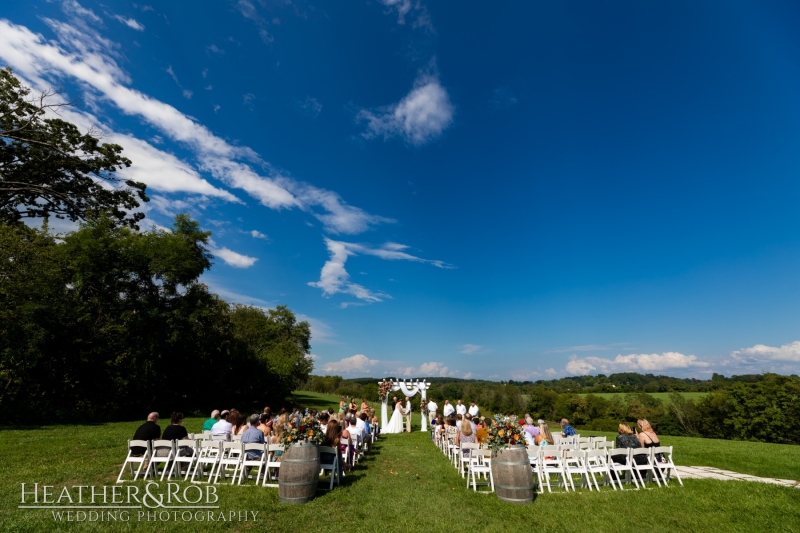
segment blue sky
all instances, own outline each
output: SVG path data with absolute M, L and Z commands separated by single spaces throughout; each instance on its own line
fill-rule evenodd
M 35 88 L 59 87 L 79 104 L 64 116 L 84 127 L 99 126 L 108 141 L 121 144 L 134 163 L 127 175 L 147 183 L 152 200 L 145 208 L 149 222 L 167 227 L 174 213 L 187 211 L 213 233 L 214 266 L 203 280 L 226 299 L 266 307 L 284 303 L 312 324 L 315 373 L 406 377 L 440 375 L 497 379 L 540 379 L 577 374 L 634 371 L 693 377 L 763 371 L 797 373 L 800 368 L 800 224 L 797 217 L 800 126 L 800 5 L 794 2 L 722 3 L 673 2 L 668 5 L 571 3 L 452 3 L 394 0 L 313 3 L 284 0 L 140 3 L 57 0 L 4 3 L 0 10 L 0 60 Z

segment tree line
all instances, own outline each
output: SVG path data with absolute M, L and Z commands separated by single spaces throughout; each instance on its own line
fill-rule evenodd
M 119 179 L 115 172 L 134 163 L 122 156 L 122 146 L 101 143 L 98 132 L 80 132 L 76 126 L 48 113 L 64 103 L 51 104 L 52 93 L 33 96 L 7 68 L 0 71 L 0 408 L 4 409 L 3 423 L 30 423 L 141 418 L 149 411 L 207 412 L 219 407 L 250 409 L 283 402 L 311 373 L 310 328 L 283 305 L 270 310 L 226 303 L 200 282 L 200 276 L 211 267 L 213 257 L 207 247 L 210 234 L 186 214 L 177 215 L 171 231 L 138 229 L 144 215 L 135 209 L 148 200 L 144 184 Z M 54 236 L 46 223 L 51 216 L 80 223 L 78 230 Z M 43 220 L 42 227 L 30 227 L 22 222 L 32 218 Z
M 632 423 L 639 419 L 647 419 L 659 434 L 783 443 L 800 444 L 800 377 L 766 374 L 726 377 L 716 374 L 709 380 L 695 380 L 695 391 L 708 393 L 696 400 L 689 399 L 681 392 L 692 392 L 682 389 L 669 391 L 669 400 L 665 401 L 647 392 L 648 384 L 671 382 L 685 384 L 685 379 L 627 373 L 611 376 L 588 376 L 531 382 L 496 382 L 429 377 L 424 379 L 432 383 L 427 395 L 440 403 L 445 399 L 476 403 L 484 414 L 495 413 L 522 415 L 528 413 L 533 417 L 554 421 L 567 417 L 575 427 L 591 430 L 615 431 L 620 422 Z M 302 387 L 311 391 L 377 400 L 377 378 L 344 379 L 340 376 L 310 376 Z M 618 380 L 627 381 L 632 390 L 611 395 L 598 396 L 594 387 Z

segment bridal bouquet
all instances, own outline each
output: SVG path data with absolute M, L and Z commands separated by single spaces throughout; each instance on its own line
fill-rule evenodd
M 525 445 L 522 425 L 513 420 L 508 419 L 496 414 L 492 426 L 488 428 L 488 433 L 486 443 L 491 450 L 496 451 L 514 445 Z
M 325 436 L 316 420 L 309 417 L 301 419 L 298 424 L 297 419 L 292 419 L 286 431 L 281 439 L 280 443 L 286 446 L 296 443 L 306 441 L 318 445 L 323 444 Z

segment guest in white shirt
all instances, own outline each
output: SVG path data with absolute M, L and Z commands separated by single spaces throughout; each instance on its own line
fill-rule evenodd
M 435 418 L 436 418 L 436 414 L 438 409 L 438 405 L 431 399 L 428 403 L 427 405 L 427 409 L 429 414 L 429 418 L 432 425 Z
M 454 407 L 449 403 L 449 400 L 445 400 L 444 403 L 443 414 L 445 418 L 447 418 L 453 415 L 454 415 L 455 411 Z
M 476 402 L 471 402 L 471 404 L 468 411 L 469 413 L 473 418 L 478 416 L 479 412 L 478 406 L 474 403 Z
M 361 435 L 362 441 L 366 434 L 366 423 L 361 418 L 357 417 L 352 417 L 355 418 L 356 422 L 356 427 L 358 431 Z
M 212 440 L 230 440 L 230 436 L 233 426 L 228 420 L 230 412 L 224 409 L 220 415 L 221 419 L 212 426 L 211 433 Z
M 462 400 L 458 400 L 456 408 L 456 414 L 464 415 L 467 413 L 467 409 L 465 405 L 463 405 Z
M 473 422 L 473 417 L 469 413 L 465 415 L 466 421 L 467 419 L 472 427 L 473 433 L 475 435 L 477 431 L 477 427 L 474 421 Z

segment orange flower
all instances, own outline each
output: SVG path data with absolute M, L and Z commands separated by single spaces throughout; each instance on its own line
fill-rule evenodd
M 515 434 L 514 436 L 513 434 L 513 438 L 515 441 L 519 440 L 519 435 Z
M 498 436 L 502 437 L 504 435 L 504 431 L 502 429 L 498 431 Z
M 309 430 L 307 433 L 307 434 L 309 437 L 313 436 L 313 430 Z
M 291 441 L 292 439 L 291 435 L 290 437 L 289 435 L 287 438 L 287 441 Z

